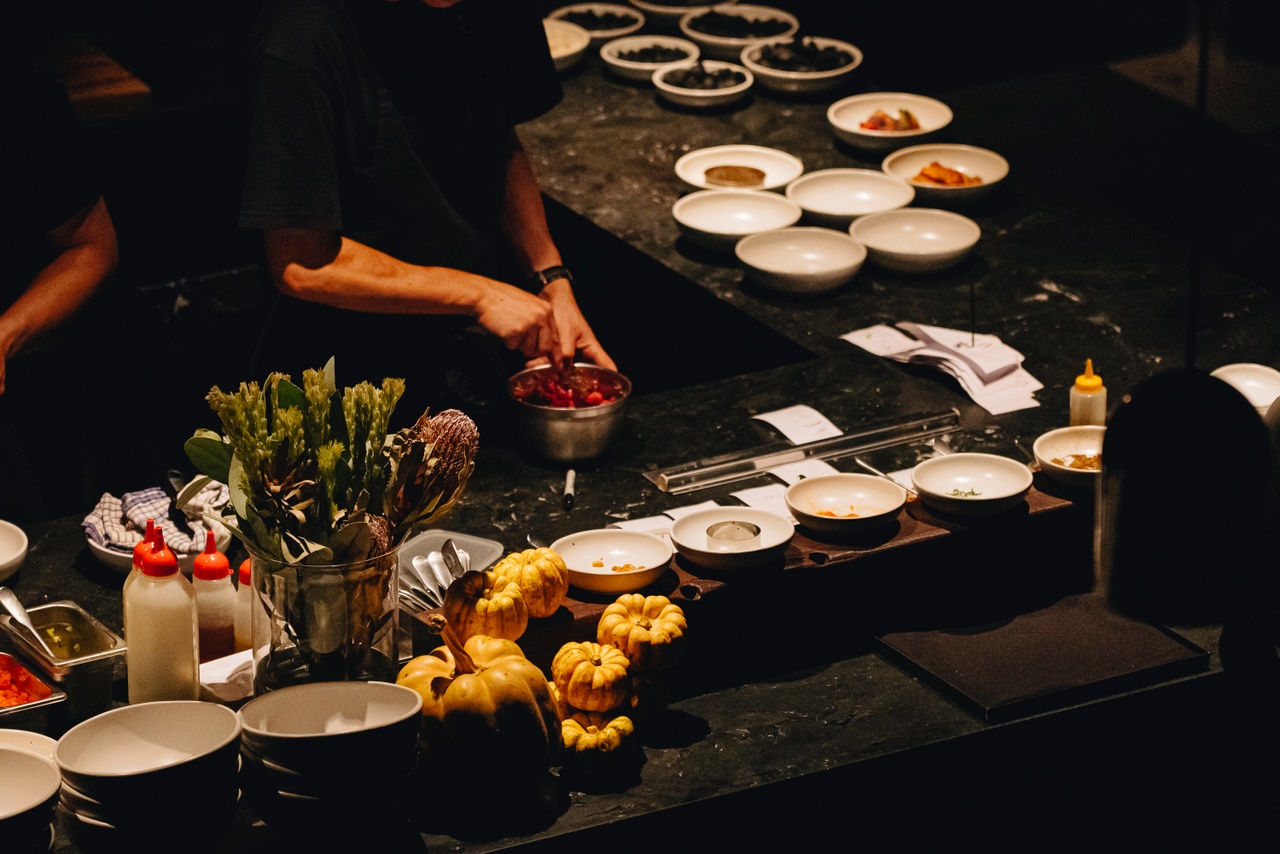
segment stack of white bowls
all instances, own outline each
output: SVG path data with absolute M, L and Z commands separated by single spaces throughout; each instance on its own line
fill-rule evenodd
M 209 850 L 228 833 L 234 821 L 239 797 L 238 776 L 241 726 L 236 713 L 221 705 L 198 701 L 159 701 L 115 708 L 84 721 L 67 731 L 59 740 L 54 754 L 62 778 L 59 806 L 65 814 L 67 828 L 77 846 L 85 850 Z
M 309 838 L 321 841 L 361 829 L 373 836 L 395 822 L 410 777 L 416 766 L 422 697 L 409 688 L 386 682 L 325 682 L 290 686 L 256 697 L 238 711 L 243 727 L 241 780 L 249 805 L 268 826 L 286 838 Z
M 54 838 L 54 812 L 59 793 L 60 775 L 57 765 L 47 755 L 0 743 L 0 850 L 17 854 L 44 854 L 52 849 Z

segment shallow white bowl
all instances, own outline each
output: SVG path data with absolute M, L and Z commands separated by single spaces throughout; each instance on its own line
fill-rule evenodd
M 772 190 L 784 187 L 801 175 L 804 169 L 803 161 L 793 155 L 777 149 L 747 144 L 729 144 L 694 150 L 682 155 L 675 163 L 675 174 L 688 184 L 699 189 L 743 189 Z M 710 184 L 706 178 L 706 171 L 713 167 L 726 165 L 751 167 L 766 173 L 761 185 L 750 187 L 732 188 Z
M 24 831 L 46 827 L 52 822 L 61 782 L 61 774 L 55 762 L 39 754 L 13 747 L 0 746 L 0 824 L 6 831 L 15 830 L 22 824 Z
M 729 105 L 743 98 L 754 82 L 753 74 L 744 67 L 728 61 L 706 59 L 698 60 L 706 71 L 713 72 L 726 69 L 737 72 L 742 76 L 742 81 L 735 85 L 717 89 L 698 89 L 681 87 L 667 82 L 667 77 L 674 71 L 693 67 L 697 62 L 685 62 L 660 66 L 652 73 L 651 80 L 662 98 L 678 106 L 698 109 L 715 108 Z
M 754 43 L 788 37 L 796 33 L 799 27 L 799 22 L 796 16 L 784 10 L 768 6 L 736 3 L 728 6 L 717 6 L 707 9 L 689 11 L 679 19 L 678 26 L 683 35 L 698 44 L 705 56 L 720 59 L 737 60 L 744 48 Z M 749 21 L 778 20 L 785 24 L 785 29 L 760 35 L 744 37 L 726 37 L 700 31 L 695 25 L 700 17 L 710 11 L 735 16 Z
M 602 45 L 599 52 L 601 57 L 612 72 L 625 79 L 650 82 L 655 71 L 662 66 L 692 61 L 699 58 L 700 52 L 698 46 L 689 40 L 672 36 L 656 35 L 634 35 L 611 40 Z M 633 51 L 654 47 L 678 50 L 685 52 L 684 57 L 658 62 L 650 62 L 625 59 L 620 55 Z
M 629 35 L 640 30 L 645 25 L 645 17 L 642 12 L 630 6 L 616 3 L 602 3 L 589 2 L 573 4 L 557 8 L 549 13 L 548 17 L 554 20 L 564 20 L 569 23 L 575 23 L 588 32 L 591 45 L 598 46 L 610 40 Z M 569 16 L 583 13 L 594 13 L 598 15 L 612 14 L 625 17 L 631 21 L 621 27 L 595 29 L 573 20 Z
M 655 582 L 667 568 L 672 555 L 672 547 L 663 538 L 646 532 L 607 528 L 579 532 L 560 538 L 549 547 L 562 557 L 569 571 L 570 584 L 588 591 L 607 593 L 621 593 L 639 590 Z M 633 571 L 615 572 L 612 567 L 628 565 L 638 567 Z
M 887 156 L 882 163 L 882 168 L 886 173 L 907 181 L 915 188 L 917 197 L 922 203 L 937 204 L 945 206 L 967 204 L 989 196 L 997 185 L 1009 174 L 1009 163 L 1000 155 L 987 149 L 969 145 L 951 144 L 922 144 L 901 149 Z M 983 183 L 969 186 L 948 186 L 915 179 L 919 171 L 934 162 L 969 176 L 981 177 Z
M 778 515 L 755 508 L 722 506 L 688 513 L 675 520 L 670 529 L 670 537 L 678 553 L 687 560 L 711 569 L 726 570 L 748 569 L 779 562 L 794 534 L 794 527 L 790 521 Z M 744 522 L 759 529 L 759 535 L 752 539 L 716 539 L 709 532 L 714 526 Z
M 1280 396 L 1280 371 L 1264 365 L 1253 363 L 1234 363 L 1219 367 L 1211 372 L 1211 376 L 1217 377 L 1235 388 L 1244 395 L 1260 414 L 1265 415 L 1273 402 Z
M 955 453 L 925 460 L 913 468 L 912 479 L 914 488 L 922 500 L 937 510 L 958 515 L 989 515 L 1005 511 L 1021 503 L 1032 484 L 1033 476 L 1029 466 L 1003 456 L 981 453 Z
M 793 226 L 801 217 L 800 207 L 779 194 L 760 191 L 722 190 L 700 190 L 680 198 L 673 206 L 673 215 L 682 233 L 691 240 L 706 247 L 722 251 L 731 251 L 738 241 L 749 234 Z
M 785 190 L 785 196 L 800 205 L 806 220 L 828 228 L 847 229 L 855 217 L 906 207 L 914 200 L 915 191 L 907 182 L 877 170 L 853 168 L 832 168 L 803 174 L 788 184 Z
M 1051 430 L 1038 437 L 1033 444 L 1033 454 L 1041 471 L 1054 480 L 1064 485 L 1078 488 L 1087 487 L 1092 488 L 1100 476 L 1100 469 L 1073 468 L 1070 464 L 1072 455 L 1101 455 L 1106 427 L 1096 425 L 1075 425 Z
M 582 59 L 591 43 L 591 35 L 583 28 L 570 22 L 552 18 L 544 18 L 543 23 L 551 55 L 557 71 L 565 71 L 572 67 Z
M 789 44 L 795 40 L 791 37 L 753 43 L 743 48 L 739 55 L 739 61 L 754 74 L 759 85 L 774 92 L 806 94 L 827 91 L 846 82 L 850 75 L 862 64 L 863 55 L 860 49 L 850 43 L 831 38 L 809 37 L 809 42 L 818 48 L 833 48 L 850 56 L 850 62 L 837 68 L 817 71 L 793 71 L 776 68 L 759 61 L 767 46 L 778 44 Z
M 31 731 L 16 729 L 0 729 L 0 747 L 24 750 L 45 757 L 53 762 L 57 740 L 45 735 Z
M 874 92 L 850 96 L 836 101 L 827 109 L 827 121 L 838 138 L 851 145 L 866 150 L 883 151 L 921 142 L 935 134 L 950 123 L 953 117 L 951 109 L 941 101 L 921 95 L 901 92 Z M 902 109 L 910 110 L 921 126 L 915 130 L 893 131 L 870 130 L 860 127 L 879 109 L 896 118 Z
M 675 5 L 651 2 L 651 0 L 630 0 L 632 5 L 644 12 L 647 23 L 656 28 L 671 30 L 678 30 L 679 20 L 693 11 L 703 12 L 714 6 L 727 5 L 737 2 L 737 0 L 726 0 L 720 3 L 700 3 L 696 5 Z
M 788 509 L 801 525 L 815 532 L 832 535 L 855 535 L 887 526 L 895 520 L 906 501 L 906 489 L 880 477 L 855 473 L 842 473 L 805 478 L 789 486 L 784 494 Z
M 24 531 L 17 525 L 8 521 L 0 520 L 0 582 L 16 573 L 25 560 L 28 548 L 28 539 Z
M 846 232 L 816 227 L 789 227 L 748 235 L 735 244 L 735 254 L 744 267 L 748 278 L 763 286 L 783 293 L 804 295 L 825 293 L 841 286 L 854 277 L 861 268 L 866 258 L 866 249 Z
M 849 230 L 853 238 L 865 246 L 870 260 L 890 270 L 908 273 L 934 272 L 957 264 L 968 255 L 981 236 L 980 227 L 972 220 L 954 212 L 925 208 L 905 208 L 859 217 L 851 223 Z
M 158 701 L 118 707 L 79 723 L 61 736 L 54 754 L 65 781 L 90 797 L 110 806 L 140 799 L 171 796 L 174 791 L 202 791 L 212 797 L 229 787 L 234 791 L 241 731 L 240 722 L 235 712 L 219 704 L 197 701 Z

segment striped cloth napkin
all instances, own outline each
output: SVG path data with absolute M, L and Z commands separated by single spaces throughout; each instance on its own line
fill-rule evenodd
M 177 555 L 194 554 L 204 550 L 207 531 L 211 529 L 220 540 L 229 532 L 220 522 L 203 519 L 203 513 L 215 513 L 230 500 L 226 485 L 211 480 L 180 508 L 186 527 L 180 526 L 171 517 L 171 500 L 162 487 L 155 487 L 125 494 L 118 498 L 105 492 L 81 524 L 87 538 L 108 549 L 130 554 L 145 533 L 147 519 L 153 519 L 163 532 L 166 545 Z

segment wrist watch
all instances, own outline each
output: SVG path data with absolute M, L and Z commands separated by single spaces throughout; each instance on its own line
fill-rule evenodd
M 531 289 L 535 292 L 539 291 L 547 285 L 554 281 L 562 278 L 568 280 L 572 287 L 573 278 L 568 268 L 562 265 L 556 265 L 531 273 L 527 280 Z

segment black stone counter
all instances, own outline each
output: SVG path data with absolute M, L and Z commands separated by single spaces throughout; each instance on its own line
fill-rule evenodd
M 468 493 L 443 526 L 523 549 L 528 534 L 547 539 L 704 500 L 727 501 L 740 484 L 679 496 L 663 494 L 642 476 L 647 470 L 777 441 L 779 436 L 751 415 L 799 403 L 812 405 L 845 431 L 916 412 L 956 407 L 963 422 L 951 445 L 1017 456 L 1039 433 L 1067 422 L 1067 390 L 1087 356 L 1106 380 L 1113 406 L 1137 381 L 1187 360 L 1188 198 L 1140 165 L 1184 156 L 1192 116 L 1100 69 L 1067 70 L 1019 80 L 934 90 L 957 114 L 945 139 L 987 146 L 1009 158 L 1012 173 L 989 203 L 970 211 L 984 236 L 967 262 L 942 274 L 906 278 L 868 266 L 847 286 L 820 299 L 788 299 L 745 285 L 732 258 L 709 254 L 680 240 L 669 207 L 685 191 L 672 167 L 681 153 L 709 145 L 740 142 L 782 148 L 801 158 L 807 168 L 879 165 L 836 143 L 823 118 L 829 99 L 786 101 L 759 94 L 739 108 L 707 115 L 659 105 L 650 89 L 610 80 L 592 58 L 565 78 L 566 100 L 523 132 L 543 180 L 567 262 L 579 272 L 581 299 L 602 338 L 637 384 L 623 436 L 606 460 L 579 468 L 574 510 L 560 508 L 563 469 L 533 463 L 509 442 L 500 412 L 476 413 L 486 433 Z M 1059 840 L 1095 839 L 1099 824 L 1125 840 L 1185 839 L 1214 833 L 1220 756 L 1227 747 L 1217 627 L 1184 628 L 1186 636 L 1212 653 L 1209 672 L 995 727 L 983 724 L 874 652 L 872 636 L 887 630 L 970 625 L 1023 612 L 1090 588 L 1090 501 L 1036 482 L 1049 500 L 1041 512 L 955 528 L 942 538 L 845 560 L 804 561 L 727 579 L 717 594 L 688 604 L 695 645 L 679 669 L 670 712 L 645 738 L 644 763 L 628 784 L 609 791 L 555 790 L 547 808 L 504 821 L 503 804 L 492 804 L 491 823 L 459 830 L 427 806 L 403 850 L 479 852 L 510 847 L 637 850 L 663 843 L 807 847 L 899 838 L 902 844 L 970 841 L 1041 848 L 1028 834 L 1045 827 Z M 837 338 L 858 327 L 905 320 L 963 328 L 968 322 L 972 286 L 980 331 L 994 333 L 1026 355 L 1026 368 L 1045 384 L 1038 408 L 992 417 L 945 377 L 878 359 Z M 1280 366 L 1280 304 L 1230 252 L 1236 239 L 1215 222 L 1204 239 L 1195 340 L 1200 368 L 1244 360 Z M 118 631 L 121 578 L 98 566 L 84 547 L 74 518 L 32 527 L 29 562 L 11 582 L 27 605 L 71 597 Z M 225 850 L 269 851 L 284 845 L 245 808 Z M 908 464 L 928 450 L 917 446 L 886 454 L 885 467 Z M 1099 112 L 1127 116 L 1123 136 L 1089 120 Z M 854 88 L 885 88 L 884 81 L 859 80 Z M 1245 143 L 1214 130 L 1214 138 L 1242 148 Z M 55 851 L 75 850 L 61 832 Z

